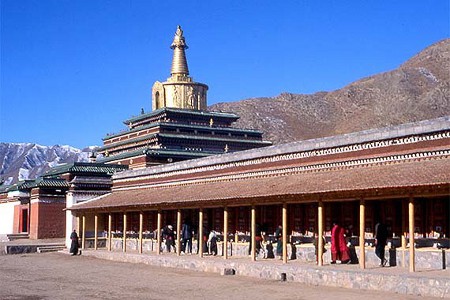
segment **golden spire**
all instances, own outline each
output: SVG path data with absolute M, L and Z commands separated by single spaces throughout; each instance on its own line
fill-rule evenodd
M 187 62 L 184 49 L 188 49 L 183 33 L 181 26 L 178 25 L 173 42 L 170 48 L 174 50 L 171 71 L 171 75 L 177 74 L 184 75 L 189 75 L 189 71 L 188 69 Z

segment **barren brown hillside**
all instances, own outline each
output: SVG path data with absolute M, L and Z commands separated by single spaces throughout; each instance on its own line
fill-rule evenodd
M 237 113 L 241 117 L 236 126 L 261 130 L 265 133 L 264 138 L 275 143 L 280 143 L 311 138 L 320 137 L 416 121 L 450 115 L 450 39 L 446 39 L 427 48 L 400 66 L 398 69 L 364 78 L 335 91 L 329 92 L 322 92 L 310 95 L 283 93 L 277 97 L 269 98 L 255 98 L 229 103 L 220 103 L 210 106 L 210 110 L 217 110 Z

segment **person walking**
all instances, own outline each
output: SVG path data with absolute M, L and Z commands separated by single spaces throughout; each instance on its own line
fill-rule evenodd
M 314 236 L 313 244 L 315 248 L 316 262 L 318 265 L 319 261 L 319 238 L 317 233 L 315 233 L 315 238 Z M 325 247 L 326 241 L 324 236 L 322 236 L 322 255 L 327 251 Z
M 380 260 L 380 266 L 383 267 L 386 265 L 387 261 L 385 258 L 385 248 L 387 241 L 387 239 L 388 235 L 386 226 L 381 222 L 378 222 L 375 226 L 375 253 Z
M 209 234 L 207 243 L 208 247 L 208 253 L 211 255 L 217 255 L 218 250 L 217 249 L 217 235 L 215 230 L 211 230 L 211 231 Z
M 171 252 L 171 249 L 175 247 L 174 244 L 175 239 L 175 235 L 172 224 L 165 227 L 163 233 L 163 237 L 165 240 L 166 248 L 167 252 Z
M 182 229 L 181 236 L 183 244 L 182 248 L 182 252 L 187 253 L 192 253 L 192 242 L 193 232 L 191 224 L 189 220 L 187 219 L 186 219 L 182 226 Z
M 343 227 L 339 226 L 337 222 L 333 222 L 333 226 L 331 234 L 331 253 L 332 259 L 331 264 L 335 264 L 338 259 L 343 264 L 350 263 L 350 253 L 346 243 L 344 232 L 345 231 Z
M 79 250 L 79 245 L 78 236 L 76 230 L 73 230 L 73 231 L 70 236 L 71 242 L 70 252 L 72 256 L 79 254 L 78 252 Z M 81 255 L 81 252 L 80 253 Z
M 280 225 L 279 224 L 275 232 L 275 237 L 277 241 L 276 255 L 281 259 L 283 254 L 283 247 L 282 230 L 282 226 Z

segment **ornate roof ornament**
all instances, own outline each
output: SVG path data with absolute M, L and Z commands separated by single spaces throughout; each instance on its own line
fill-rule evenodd
M 195 110 L 207 110 L 207 94 L 208 86 L 202 83 L 194 82 L 193 78 L 189 76 L 189 71 L 185 51 L 188 47 L 185 40 L 181 26 L 177 26 L 173 41 L 170 47 L 173 51 L 173 56 L 171 70 L 171 74 L 167 81 L 163 82 L 156 81 L 152 88 L 152 109 L 155 110 L 166 107 Z
M 187 62 L 185 54 L 185 49 L 189 49 L 184 39 L 183 32 L 180 25 L 178 25 L 173 41 L 170 48 L 174 50 L 171 71 L 171 75 L 178 74 L 187 76 L 189 73 Z
M 185 41 L 185 39 L 183 35 L 183 30 L 182 30 L 180 25 L 178 25 L 177 28 L 174 38 L 170 48 L 173 49 L 174 49 L 177 47 L 188 49 L 188 47 Z

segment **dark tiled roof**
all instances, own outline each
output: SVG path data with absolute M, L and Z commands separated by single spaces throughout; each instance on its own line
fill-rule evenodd
M 230 138 L 226 137 L 208 136 L 202 136 L 178 134 L 176 134 L 160 133 L 159 136 L 165 138 L 179 139 L 198 140 L 212 141 L 223 142 L 232 142 L 236 143 L 253 144 L 269 146 L 273 144 L 272 143 L 268 141 L 264 141 L 247 139 L 241 139 L 234 137 Z
M 33 180 L 23 180 L 11 185 L 1 185 L 0 188 L 0 193 L 4 193 L 21 190 L 24 189 L 23 186 L 31 183 L 35 181 Z
M 11 185 L 0 185 L 0 193 L 5 193 L 9 191 L 9 189 L 13 186 Z
M 102 157 L 97 160 L 100 162 L 108 162 L 123 159 L 129 158 L 141 155 L 146 155 L 166 157 L 182 157 L 190 159 L 193 158 L 205 157 L 210 155 L 214 155 L 222 153 L 210 152 L 205 151 L 201 152 L 197 152 L 185 150 L 186 151 L 180 150 L 156 149 L 150 148 L 145 149 L 140 149 L 132 151 L 124 152 L 116 155 L 112 155 L 107 157 Z
M 196 183 L 176 184 L 129 190 L 117 190 L 109 194 L 73 207 L 73 209 L 119 208 L 128 207 L 165 205 L 173 207 L 181 204 L 216 203 L 223 203 L 230 201 L 248 204 L 250 200 L 256 201 L 260 199 L 275 199 L 276 201 L 289 200 L 293 202 L 299 201 L 308 196 L 312 199 L 317 200 L 322 196 L 333 194 L 338 200 L 340 194 L 357 198 L 366 193 L 376 193 L 388 190 L 402 190 L 405 196 L 414 188 L 440 186 L 448 189 L 450 185 L 450 156 L 445 158 L 359 166 L 344 168 L 327 169 L 318 171 L 308 171 L 279 176 L 255 177 L 222 181 L 213 181 L 206 183 Z
M 221 138 L 219 135 L 214 135 L 208 136 L 192 134 L 162 133 L 153 133 L 146 135 L 117 142 L 102 146 L 98 148 L 97 147 L 97 151 L 102 151 L 119 146 L 121 146 L 140 142 L 154 138 L 162 137 L 171 138 L 175 138 L 193 140 L 217 141 L 230 142 L 237 142 L 249 144 L 258 144 L 268 146 L 272 145 L 272 143 L 268 141 L 254 140 L 245 138 L 231 137 L 226 136 Z
M 170 122 L 155 122 L 153 123 L 137 127 L 130 130 L 125 130 L 116 134 L 112 134 L 108 135 L 102 139 L 104 141 L 115 137 L 124 135 L 143 130 L 159 126 L 163 127 L 182 128 L 189 128 L 195 130 L 205 130 L 219 132 L 232 132 L 230 133 L 237 132 L 247 134 L 262 134 L 262 132 L 258 130 L 252 129 L 245 129 L 229 127 L 213 127 L 197 125 L 186 124 Z
M 93 173 L 98 174 L 102 174 L 111 175 L 118 172 L 128 169 L 128 166 L 97 163 L 89 163 L 75 162 L 73 163 L 60 165 L 53 168 L 48 171 L 44 174 L 44 177 L 54 176 L 69 173 L 86 173 L 91 174 Z
M 124 121 L 125 125 L 156 116 L 165 112 L 169 112 L 190 115 L 204 116 L 208 117 L 221 118 L 225 118 L 237 120 L 239 117 L 238 115 L 231 113 L 218 112 L 214 112 L 194 110 L 175 108 L 166 107 L 155 110 L 149 113 L 136 116 Z
M 99 147 L 98 149 L 97 147 L 97 151 L 101 151 L 109 149 L 115 147 L 128 144 L 132 145 L 135 143 L 136 143 L 154 138 L 158 136 L 158 134 L 156 133 L 146 135 L 135 138 L 129 139 L 123 141 L 117 142 Z
M 20 189 L 29 189 L 37 187 L 46 188 L 69 188 L 70 184 L 65 180 L 64 179 L 44 178 L 41 177 L 33 181 L 24 183 L 20 187 Z

